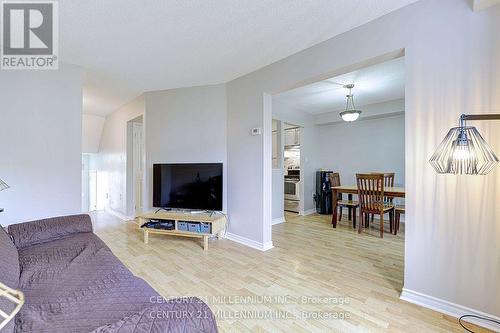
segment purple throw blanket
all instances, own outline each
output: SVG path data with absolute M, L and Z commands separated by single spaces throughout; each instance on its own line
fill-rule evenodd
M 15 332 L 102 332 L 125 333 L 156 332 L 160 333 L 175 332 L 217 332 L 216 320 L 206 304 L 195 298 L 156 303 L 159 294 L 143 280 L 133 275 L 92 231 L 91 219 L 86 215 L 77 216 L 38 221 L 9 226 L 9 230 L 19 250 L 19 260 L 21 269 L 19 288 L 25 293 L 26 303 L 16 317 Z

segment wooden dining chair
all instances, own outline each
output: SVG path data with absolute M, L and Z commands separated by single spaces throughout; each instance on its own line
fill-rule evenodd
M 384 214 L 393 212 L 390 215 L 390 230 L 392 234 L 394 223 L 394 206 L 392 203 L 384 202 L 384 174 L 357 174 L 356 177 L 357 181 L 358 195 L 360 207 L 360 221 L 358 231 L 360 233 L 363 225 L 362 221 L 366 222 L 369 216 L 376 214 L 380 215 L 380 237 L 383 238 L 384 228 Z
M 394 187 L 395 173 L 383 173 L 384 177 L 384 188 L 390 187 Z M 393 198 L 388 197 L 384 197 L 384 202 L 391 203 L 393 203 Z M 374 214 L 372 214 L 370 219 L 372 223 L 374 220 Z M 380 173 L 372 172 L 372 174 L 378 174 Z M 368 227 L 368 225 L 365 225 L 365 227 Z
M 352 200 L 343 200 L 342 193 L 338 193 L 337 206 L 339 210 L 339 216 L 338 221 L 341 221 L 342 217 L 343 208 L 347 208 L 350 216 L 352 216 L 353 228 L 356 228 L 357 209 L 359 206 L 359 202 Z M 340 178 L 340 174 L 338 172 L 334 172 L 330 174 L 330 186 L 333 187 L 337 186 L 341 186 Z M 332 202 L 332 206 L 334 206 L 334 202 Z M 336 199 L 332 198 L 332 201 Z
M 395 216 L 394 231 L 394 235 L 397 235 L 397 233 L 399 230 L 400 224 L 401 214 L 405 214 L 405 206 L 403 205 L 396 205 L 395 208 Z

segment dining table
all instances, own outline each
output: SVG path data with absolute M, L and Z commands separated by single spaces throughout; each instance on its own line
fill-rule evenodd
M 332 212 L 333 210 L 332 219 L 332 223 L 334 229 L 337 225 L 338 215 L 338 205 L 337 207 L 338 195 L 339 193 L 348 194 L 348 200 L 352 200 L 352 195 L 358 193 L 357 185 L 343 185 L 339 186 L 331 187 L 332 193 Z M 384 197 L 397 198 L 405 198 L 405 188 L 396 186 L 394 187 L 384 187 Z M 348 218 L 351 219 L 351 213 L 349 209 L 349 214 Z

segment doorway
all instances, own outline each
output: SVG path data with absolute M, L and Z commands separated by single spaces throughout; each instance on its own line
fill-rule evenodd
M 301 210 L 302 202 L 301 204 L 302 197 L 301 193 L 302 183 L 300 175 L 301 157 L 300 132 L 301 131 L 300 126 L 289 123 L 284 123 L 284 144 L 283 149 L 284 159 L 284 210 L 288 212 L 299 213 Z
M 94 211 L 98 210 L 97 187 L 97 180 L 98 174 L 96 170 L 89 170 L 89 178 L 88 176 L 89 182 L 89 211 Z
M 98 184 L 97 179 L 98 175 L 96 163 L 97 156 L 94 154 L 82 154 L 82 176 L 81 180 L 82 188 L 81 212 L 90 212 L 98 210 L 98 192 L 97 188 Z
M 143 212 L 144 208 L 143 205 L 144 199 L 143 195 L 144 183 L 144 166 L 145 160 L 144 137 L 143 116 L 140 116 L 131 120 L 127 124 L 127 215 L 132 218 Z
M 273 199 L 272 210 L 273 224 L 283 223 L 286 219 L 285 215 L 292 217 L 300 214 L 303 215 L 304 200 L 303 176 L 301 168 L 303 156 L 301 143 L 302 133 L 302 126 L 285 120 L 278 116 L 272 120 L 272 173 Z
M 391 246 L 400 259 L 398 267 L 401 280 L 393 284 L 398 291 L 402 285 L 404 266 L 404 245 L 405 237 L 404 202 L 405 166 L 405 65 L 402 55 L 381 61 L 360 64 L 348 72 L 340 72 L 330 77 L 322 76 L 319 80 L 278 92 L 272 95 L 271 119 L 280 121 L 284 124 L 300 124 L 300 178 L 303 192 L 304 207 L 298 218 L 289 218 L 288 211 L 284 219 L 290 229 L 294 223 L 307 222 L 310 228 L 327 231 L 332 238 L 345 236 L 352 237 L 353 243 L 364 247 L 365 235 L 379 238 L 383 229 L 385 246 Z M 399 213 L 401 218 L 398 230 L 389 223 L 390 214 L 369 216 L 362 225 L 363 237 L 358 237 L 360 203 L 355 192 L 346 192 L 334 198 L 329 175 L 338 174 L 340 178 L 338 186 L 350 191 L 357 190 L 357 174 L 384 173 L 384 188 L 391 187 L 397 195 L 383 198 L 393 207 L 392 215 Z M 336 210 L 335 229 L 333 225 L 333 201 L 344 201 Z M 272 187 L 272 207 L 282 199 Z M 349 204 L 356 207 L 357 224 L 354 218 L 353 208 L 349 214 Z M 273 170 L 273 186 L 280 175 Z M 272 229 L 279 233 L 285 226 Z M 393 282 L 393 276 L 387 276 L 389 281 Z M 358 117 L 344 117 L 344 115 L 355 115 Z M 288 142 L 294 136 L 289 133 Z M 375 257 L 377 249 L 372 251 Z M 273 214 L 273 225 L 276 218 Z

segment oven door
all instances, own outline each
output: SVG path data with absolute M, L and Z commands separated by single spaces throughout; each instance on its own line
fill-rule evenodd
M 285 180 L 284 185 L 284 198 L 288 200 L 300 200 L 300 181 L 298 180 Z
M 284 210 L 287 211 L 298 213 L 299 213 L 299 211 L 300 201 L 292 200 L 286 200 L 285 198 L 284 203 Z

